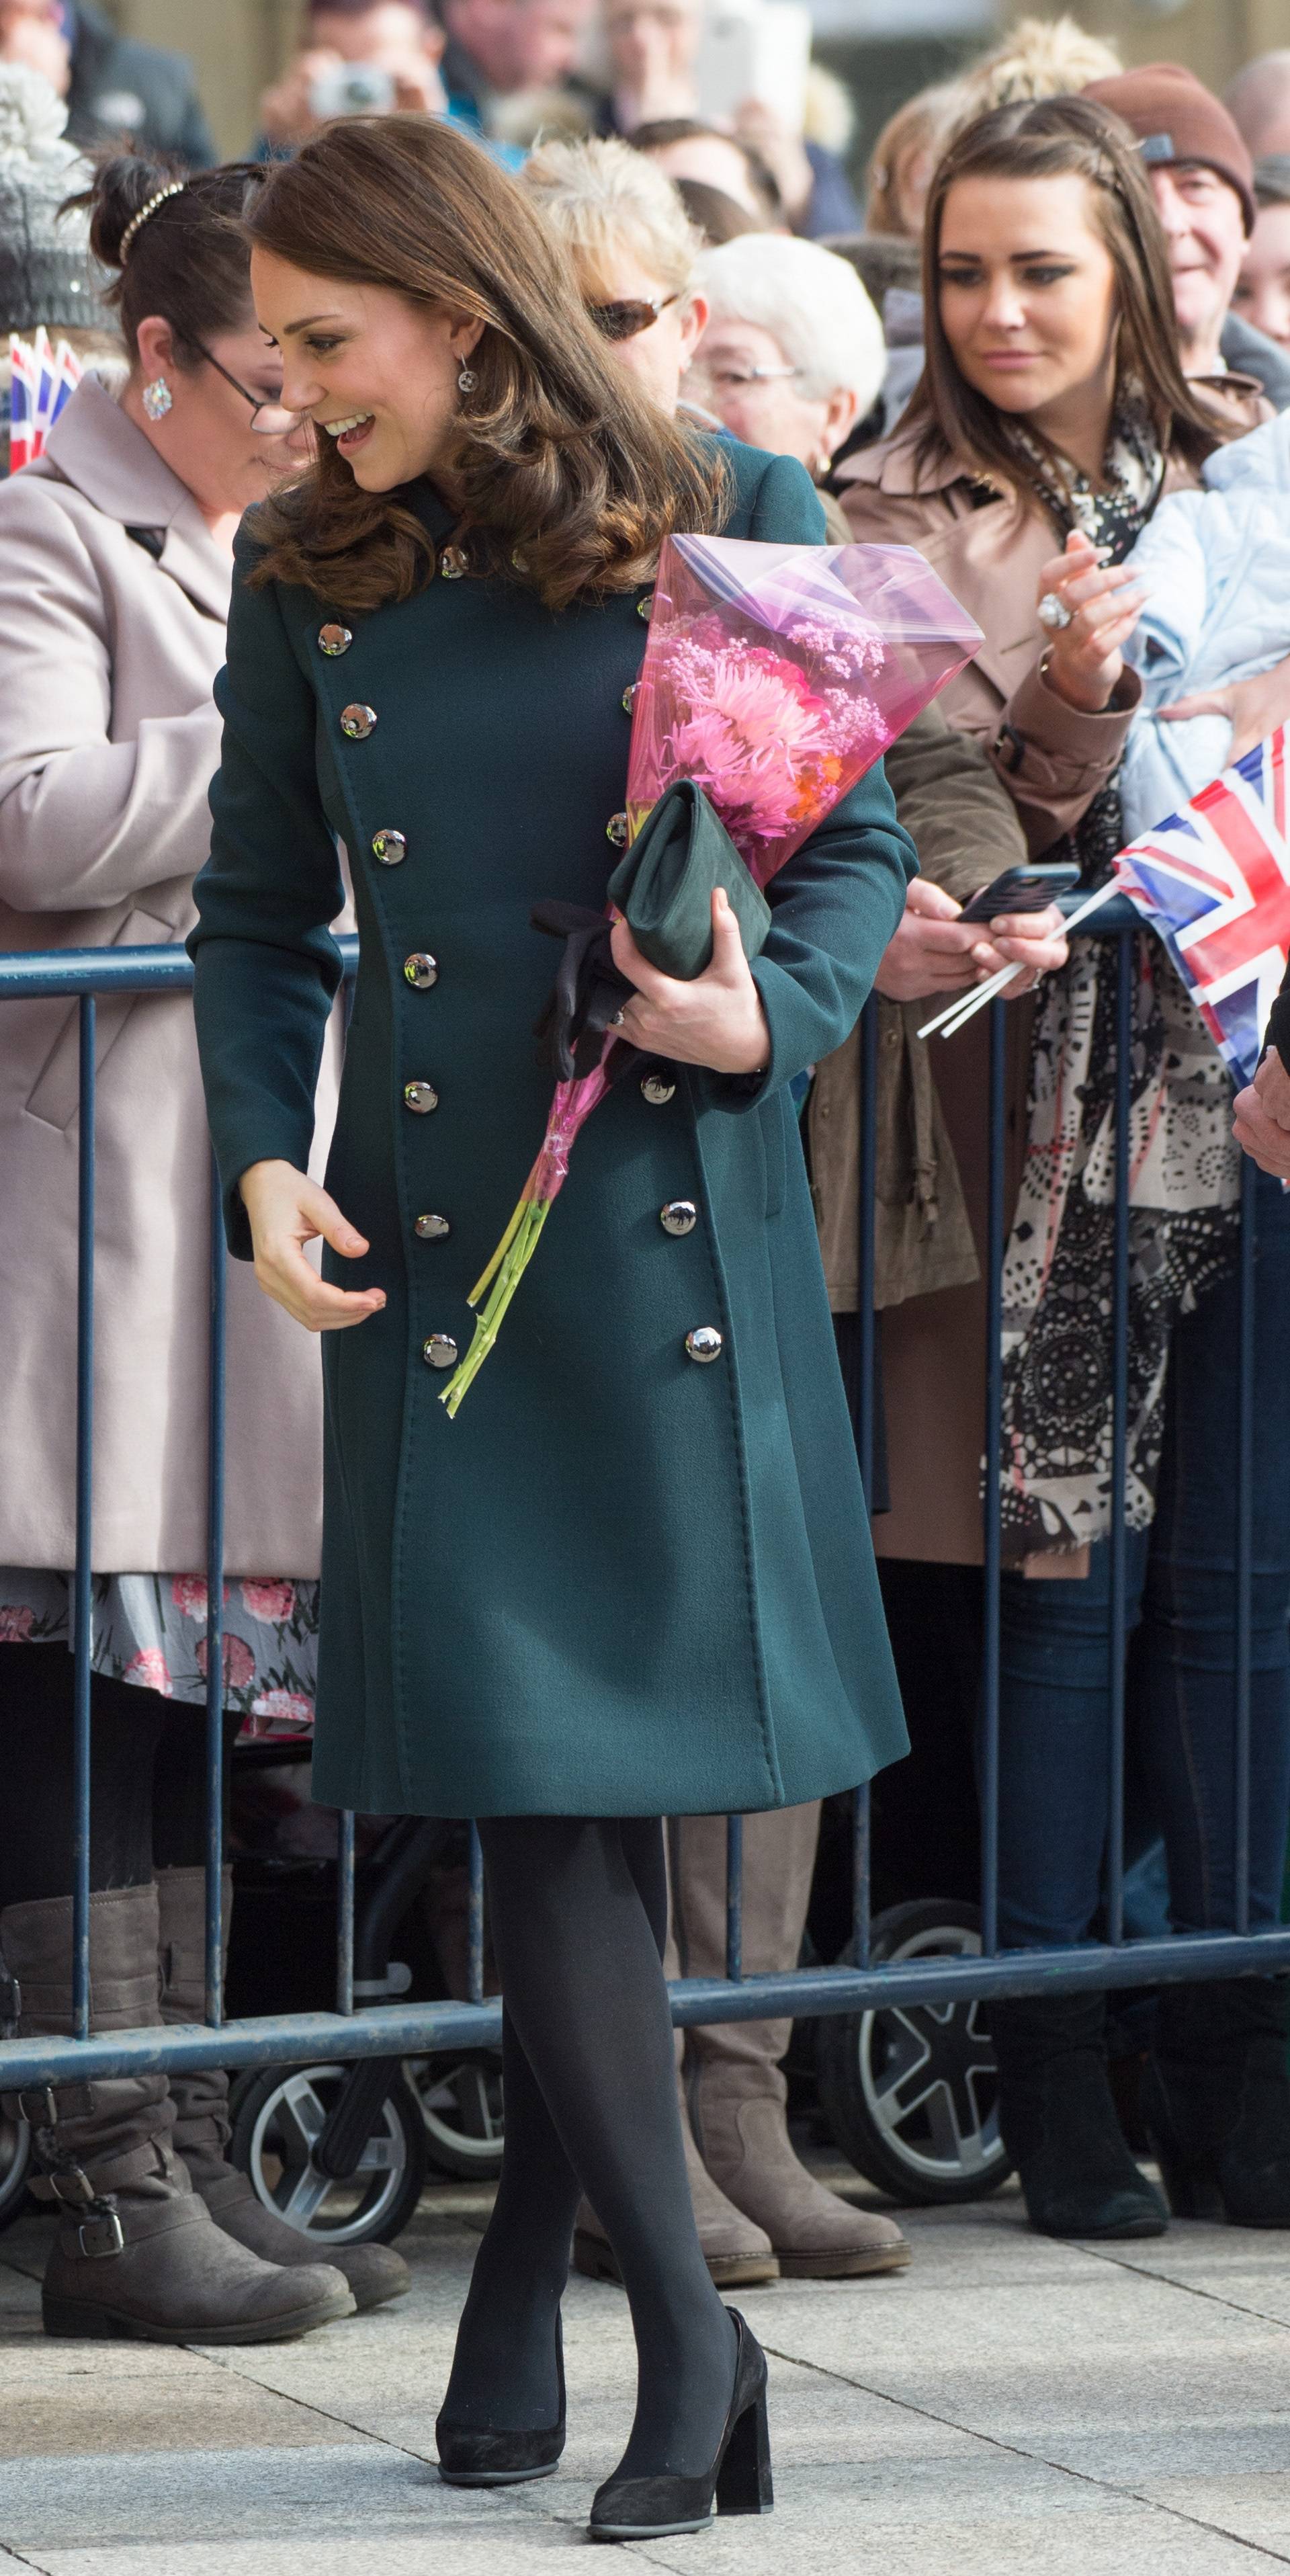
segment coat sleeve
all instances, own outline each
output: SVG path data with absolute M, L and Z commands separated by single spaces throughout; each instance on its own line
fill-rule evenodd
M 764 948 L 752 965 L 770 1033 L 769 1061 L 762 1077 L 706 1077 L 709 1100 L 730 1111 L 747 1108 L 839 1046 L 860 1014 L 881 958 L 903 912 L 906 886 L 918 868 L 913 842 L 897 820 L 894 801 L 878 760 L 771 882 L 766 894 L 774 917 Z M 793 459 L 776 457 L 766 469 L 754 498 L 748 535 L 756 540 L 818 545 L 825 540 L 824 512 L 804 468 Z
M 1006 869 L 1026 865 L 1027 844 L 1017 811 L 980 741 L 951 727 L 936 702 L 924 710 L 889 748 L 884 765 L 899 819 L 914 841 L 921 873 L 963 904 Z
M 315 696 L 291 649 L 276 588 L 250 591 L 245 584 L 255 545 L 242 536 L 239 547 L 226 661 L 214 692 L 224 725 L 221 761 L 209 793 L 213 823 L 210 857 L 194 888 L 199 920 L 187 943 L 195 962 L 195 1015 L 208 1116 L 220 1172 L 229 1247 L 238 1258 L 251 1258 L 250 1228 L 237 1187 L 241 1174 L 258 1159 L 282 1159 L 306 1170 L 313 1133 L 315 1091 L 329 1012 L 343 972 L 340 952 L 329 928 L 345 900 L 337 850 L 320 801 L 315 760 Z
M 195 872 L 209 846 L 206 786 L 218 756 L 219 725 L 209 700 L 186 715 L 143 720 L 133 740 L 111 741 L 115 636 L 103 584 L 84 539 L 47 480 L 18 476 L 5 486 L 0 548 L 0 703 L 5 711 L 0 756 L 0 898 L 15 910 L 36 913 L 108 909 Z

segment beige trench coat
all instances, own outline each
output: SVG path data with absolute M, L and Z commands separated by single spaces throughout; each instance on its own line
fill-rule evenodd
M 207 789 L 221 750 L 211 684 L 222 663 L 232 570 L 187 491 L 96 379 L 84 381 L 51 435 L 45 459 L 0 485 L 0 949 L 25 951 L 181 941 L 195 920 L 190 883 L 209 852 Z M 96 1396 L 93 1565 L 102 1572 L 196 1570 L 205 1561 L 209 1145 L 188 996 L 101 1001 L 98 1010 Z M 77 1176 L 77 1004 L 0 1001 L 0 1564 L 61 1568 L 73 1563 Z M 229 1265 L 227 1557 L 230 1572 L 306 1577 L 318 1573 L 321 1511 L 321 1394 L 318 1345 L 264 1298 L 244 1265 Z M 335 1111 L 335 1023 L 320 1087 L 315 1169 L 321 1172 Z

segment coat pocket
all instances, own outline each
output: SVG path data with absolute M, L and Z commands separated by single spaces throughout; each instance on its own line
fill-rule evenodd
M 24 1105 L 28 1114 L 58 1130 L 67 1130 L 79 1108 L 79 1002 L 72 1000 Z M 99 1073 L 118 1041 L 141 996 L 100 998 L 96 1014 L 95 1063 Z M 128 915 L 110 946 L 153 945 L 176 938 L 172 926 L 137 908 Z

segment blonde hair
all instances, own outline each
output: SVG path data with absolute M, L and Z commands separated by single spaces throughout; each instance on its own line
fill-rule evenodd
M 844 388 L 855 395 L 860 417 L 868 412 L 881 389 L 887 362 L 882 325 L 860 278 L 849 262 L 817 243 L 788 236 L 755 233 L 739 237 L 706 252 L 699 263 L 698 282 L 709 306 L 710 322 L 743 322 L 768 331 L 797 372 L 805 398 L 819 401 Z
M 951 117 L 950 134 L 957 134 L 971 120 L 1000 106 L 1079 93 L 1094 81 L 1119 75 L 1124 70 L 1121 55 L 1113 42 L 1088 33 L 1068 14 L 1054 21 L 1028 18 L 1018 21 L 998 43 L 976 58 L 960 76 L 957 86 L 959 105 Z
M 947 83 L 925 88 L 903 103 L 880 131 L 867 168 L 865 222 L 868 233 L 911 237 L 900 203 L 906 166 L 917 152 L 924 151 L 934 160 L 959 106 L 960 93 L 956 84 Z
M 607 289 L 614 255 L 625 249 L 636 253 L 650 273 L 675 293 L 688 294 L 694 282 L 695 262 L 702 245 L 672 181 L 659 165 L 621 140 L 592 138 L 584 141 L 548 140 L 535 149 L 520 174 L 520 183 L 548 226 L 573 253 L 580 288 Z

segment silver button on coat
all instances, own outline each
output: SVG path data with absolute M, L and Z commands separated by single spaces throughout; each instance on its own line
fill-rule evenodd
M 427 1213 L 417 1217 L 415 1221 L 415 1234 L 420 1240 L 434 1242 L 446 1239 L 451 1231 L 450 1221 L 438 1213 Z
M 439 1097 L 435 1088 L 427 1081 L 418 1079 L 407 1082 L 403 1088 L 403 1101 L 406 1108 L 417 1114 L 427 1114 L 437 1109 Z
M 683 1237 L 692 1232 L 697 1222 L 697 1210 L 695 1204 L 687 1200 L 676 1200 L 665 1204 L 660 1212 L 660 1221 L 666 1233 L 674 1237 Z
M 616 848 L 626 848 L 629 838 L 630 825 L 626 812 L 621 811 L 611 816 L 606 825 L 606 836 Z
M 652 591 L 637 602 L 637 614 L 643 621 L 648 622 L 652 614 L 654 602 L 654 595 Z
M 330 658 L 340 657 L 348 650 L 353 640 L 352 630 L 337 622 L 330 622 L 323 625 L 319 632 L 318 641 L 321 651 Z
M 406 836 L 401 832 L 387 827 L 374 833 L 371 844 L 373 854 L 378 863 L 385 866 L 396 866 L 405 859 L 407 851 Z
M 701 1364 L 708 1364 L 719 1358 L 723 1349 L 723 1335 L 714 1327 L 706 1326 L 693 1329 L 686 1335 L 685 1348 L 688 1357 Z
M 377 712 L 365 703 L 353 702 L 343 710 L 340 719 L 340 729 L 347 739 L 354 740 L 366 739 L 377 725 Z
M 455 1366 L 458 1358 L 458 1345 L 452 1337 L 443 1333 L 432 1333 L 423 1343 L 422 1357 L 430 1367 L 441 1370 L 449 1369 Z
M 640 1087 L 643 1098 L 651 1105 L 665 1105 L 674 1097 L 676 1084 L 657 1072 L 652 1072 L 643 1076 Z
M 413 952 L 404 959 L 403 971 L 406 982 L 416 990 L 428 990 L 437 982 L 439 971 L 436 959 L 427 952 Z

